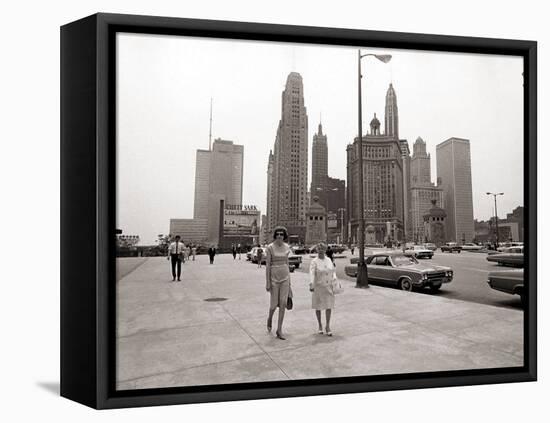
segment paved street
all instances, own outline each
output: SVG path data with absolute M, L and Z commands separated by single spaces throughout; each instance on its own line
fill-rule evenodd
M 494 270 L 503 270 L 512 268 L 499 266 L 486 260 L 486 253 L 462 252 L 458 254 L 443 253 L 437 249 L 432 259 L 424 259 L 420 261 L 451 267 L 454 272 L 453 281 L 449 284 L 445 284 L 439 292 L 433 293 L 428 290 L 416 291 L 428 295 L 433 295 L 447 298 L 473 302 L 477 303 L 522 310 L 522 306 L 519 297 L 510 295 L 491 289 L 486 282 L 488 273 Z M 345 275 L 344 266 L 349 263 L 349 258 L 352 257 L 349 250 L 341 254 L 336 260 L 338 277 L 350 280 L 355 280 Z M 303 256 L 304 264 L 302 271 L 307 271 L 311 259 L 308 255 Z M 356 249 L 355 257 L 359 256 Z
M 443 295 L 426 295 L 374 286 L 367 290 L 354 288 L 354 281 L 344 280 L 345 292 L 337 297 L 331 326 L 335 336 L 319 335 L 308 289 L 308 273 L 296 270 L 292 275 L 295 308 L 286 315 L 284 329 L 288 339 L 283 342 L 265 330 L 269 294 L 265 293 L 265 269 L 245 261 L 234 260 L 230 255 L 218 255 L 214 265 L 209 265 L 207 256 L 197 256 L 197 261 L 184 263 L 182 282 L 172 283 L 167 259 L 159 257 L 118 260 L 117 303 L 117 385 L 119 389 L 129 389 L 332 377 L 519 366 L 523 365 L 523 311 L 450 299 Z

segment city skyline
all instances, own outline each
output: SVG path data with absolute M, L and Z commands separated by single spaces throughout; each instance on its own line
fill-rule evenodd
M 309 117 L 307 141 L 310 147 L 320 120 L 328 137 L 329 175 L 346 180 L 345 149 L 357 134 L 356 76 L 356 48 L 329 47 L 274 43 L 191 39 L 180 37 L 124 35 L 118 38 L 118 149 L 117 222 L 126 233 L 137 233 L 146 244 L 168 230 L 169 218 L 191 218 L 193 214 L 195 150 L 208 148 L 210 97 L 214 98 L 213 137 L 227 139 L 244 146 L 243 185 L 243 203 L 257 205 L 262 214 L 266 213 L 266 169 L 281 112 L 281 92 L 288 74 L 294 70 L 303 76 L 304 98 Z M 517 159 L 523 155 L 523 117 L 522 60 L 512 57 L 416 52 L 400 50 L 382 50 L 395 56 L 387 66 L 368 61 L 364 67 L 363 127 L 367 128 L 373 114 L 383 115 L 387 87 L 392 83 L 399 97 L 399 136 L 412 146 L 418 136 L 425 140 L 428 152 L 434 159 L 436 145 L 452 137 L 468 138 L 471 142 L 474 218 L 485 221 L 494 214 L 492 201 L 485 195 L 486 190 L 506 192 L 498 201 L 501 217 L 523 203 L 523 161 Z M 185 177 L 168 183 L 170 171 L 179 169 Z M 308 157 L 308 188 L 311 182 L 311 157 Z M 431 161 L 433 183 L 436 179 L 435 160 Z M 216 56 L 219 66 L 207 58 Z M 496 151 L 498 160 L 488 160 Z M 232 47 L 230 52 L 225 49 L 229 42 Z

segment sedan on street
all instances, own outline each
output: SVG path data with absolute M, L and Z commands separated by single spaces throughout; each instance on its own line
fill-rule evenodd
M 519 295 L 523 304 L 524 302 L 524 269 L 512 269 L 514 270 L 494 271 L 489 273 L 487 282 L 491 288 L 508 294 Z
M 522 267 L 524 263 L 523 247 L 509 247 L 504 249 L 504 251 L 490 254 L 486 257 L 487 261 L 499 263 L 497 264 L 501 265 L 506 265 L 513 266 Z
M 462 250 L 465 251 L 479 251 L 483 249 L 483 246 L 478 245 L 474 243 L 464 243 L 462 246 Z
M 414 246 L 408 248 L 405 250 L 405 254 L 410 255 L 412 255 L 418 259 L 425 258 L 431 259 L 433 256 L 434 252 L 431 250 L 426 248 L 422 245 L 412 245 Z
M 440 289 L 442 284 L 451 282 L 453 278 L 453 271 L 450 267 L 419 263 L 415 257 L 399 252 L 388 252 L 375 254 L 366 258 L 367 268 L 367 272 L 369 281 L 395 285 L 403 290 L 411 291 L 413 287 L 421 288 L 428 287 L 435 292 Z M 345 272 L 348 276 L 357 277 L 357 264 L 345 265 Z

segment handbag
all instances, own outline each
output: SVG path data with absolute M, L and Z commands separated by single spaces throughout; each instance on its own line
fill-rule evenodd
M 344 292 L 344 288 L 342 282 L 338 279 L 334 279 L 332 283 L 332 286 L 333 294 L 340 294 Z
M 289 288 L 289 293 L 287 299 L 286 309 L 288 310 L 292 310 L 293 308 L 292 291 L 290 287 Z

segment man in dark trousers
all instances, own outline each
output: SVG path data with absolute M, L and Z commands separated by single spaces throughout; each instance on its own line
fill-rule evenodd
M 171 261 L 171 266 L 173 279 L 171 280 L 174 281 L 176 280 L 180 281 L 181 273 L 181 267 L 183 259 L 183 254 L 185 247 L 184 243 L 180 241 L 180 235 L 176 235 L 174 242 L 169 245 L 167 259 Z
M 208 250 L 208 254 L 210 259 L 210 264 L 213 264 L 214 262 L 214 258 L 216 253 L 216 249 L 215 248 L 212 244 Z

